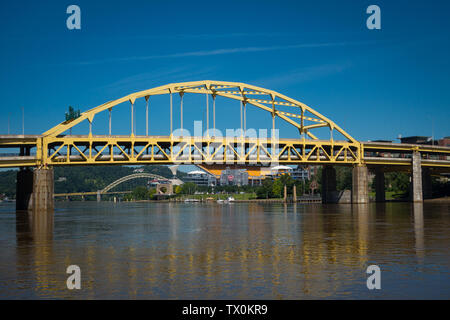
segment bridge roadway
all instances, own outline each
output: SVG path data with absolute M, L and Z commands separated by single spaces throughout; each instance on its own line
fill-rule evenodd
M 262 166 L 274 163 L 285 164 L 316 164 L 386 166 L 396 166 L 396 170 L 402 170 L 411 166 L 413 152 L 419 152 L 421 156 L 421 166 L 430 167 L 445 172 L 450 171 L 450 147 L 378 142 L 361 142 L 356 144 L 345 141 L 286 139 L 279 139 L 275 144 L 269 139 L 202 137 L 138 136 L 113 136 L 95 135 L 85 136 L 79 135 L 59 137 L 47 145 L 48 154 L 39 153 L 42 136 L 36 135 L 1 135 L 0 140 L 0 149 L 17 149 L 21 151 L 14 153 L 0 152 L 0 167 L 15 167 L 71 165 L 120 164 L 204 164 L 225 163 L 226 165 L 243 164 Z

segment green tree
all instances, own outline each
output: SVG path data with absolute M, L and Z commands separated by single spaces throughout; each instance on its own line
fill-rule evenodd
M 148 195 L 151 200 L 155 195 L 156 193 L 156 189 L 155 188 L 151 188 L 148 192 Z
M 70 121 L 75 119 L 79 117 L 80 117 L 80 110 L 76 110 L 71 106 L 69 106 L 68 110 L 69 111 L 65 113 L 65 119 L 66 121 Z
M 257 188 L 256 191 L 257 198 L 262 199 L 266 199 L 270 198 L 272 194 L 272 190 L 273 182 L 271 179 L 265 179 L 262 181 L 262 185 Z
M 140 187 L 136 187 L 132 192 L 132 198 L 135 200 L 145 200 L 149 199 L 149 190 L 147 190 L 147 188 L 143 186 L 138 186 Z
M 348 190 L 352 190 L 352 168 L 350 167 L 344 167 L 336 166 L 336 187 L 338 191 Z
M 196 184 L 191 182 L 188 182 L 181 185 L 181 189 L 180 193 L 183 194 L 191 195 L 195 193 L 197 189 L 197 185 Z
M 409 194 L 410 178 L 409 174 L 402 172 L 390 172 L 385 174 L 385 184 L 387 187 L 387 191 L 392 191 L 396 193 L 400 193 Z
M 294 183 L 295 185 L 295 180 L 288 174 L 283 174 L 276 180 L 279 181 L 282 187 L 282 194 L 284 191 L 284 186 L 286 185 L 288 194 L 292 194 L 292 190 Z M 282 196 L 281 194 L 280 196 Z
M 80 112 L 79 110 L 75 110 L 72 106 L 69 106 L 69 108 L 68 112 L 65 113 L 65 118 L 66 122 L 71 121 L 79 117 L 80 117 Z M 72 128 L 70 128 L 70 136 L 72 133 Z
M 282 194 L 284 186 L 282 183 L 283 182 L 279 179 L 276 179 L 273 184 L 272 189 L 272 196 L 278 198 L 282 197 Z

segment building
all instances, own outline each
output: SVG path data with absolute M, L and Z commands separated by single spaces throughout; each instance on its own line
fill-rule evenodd
M 222 171 L 219 180 L 220 185 L 236 185 L 241 186 L 248 185 L 249 183 L 249 176 L 247 170 L 243 169 L 230 169 L 228 166 L 226 169 Z
M 432 144 L 432 138 L 427 136 L 412 136 L 408 137 L 401 137 L 400 139 L 401 143 L 410 144 Z
M 433 138 L 432 137 L 424 136 L 410 136 L 412 137 L 408 137 L 400 138 L 401 142 L 401 143 L 418 144 L 434 145 L 439 146 L 445 146 L 450 147 L 450 136 L 444 137 L 441 139 L 437 140 L 433 140 Z
M 280 165 L 278 166 L 272 167 L 270 170 L 270 174 L 267 175 L 268 178 L 273 178 L 275 179 L 280 176 L 284 174 L 288 174 L 289 175 L 295 180 L 309 180 L 313 174 L 313 172 L 312 167 L 308 166 L 301 166 L 299 165 L 295 168 L 294 168 L 287 166 Z
M 309 180 L 311 175 L 310 171 L 308 167 L 305 167 L 297 166 L 297 168 L 293 169 L 291 173 L 291 177 L 296 180 Z
M 445 137 L 437 141 L 439 146 L 450 147 L 450 136 L 446 136 L 448 137 Z
M 185 178 L 185 182 L 190 182 L 194 183 L 199 186 L 215 186 L 216 184 L 216 178 L 213 176 L 204 171 L 199 170 L 195 170 L 187 173 L 187 177 Z
M 270 168 L 270 175 L 275 178 L 284 174 L 291 174 L 293 170 L 293 168 L 288 166 L 280 165 L 279 166 L 275 166 Z

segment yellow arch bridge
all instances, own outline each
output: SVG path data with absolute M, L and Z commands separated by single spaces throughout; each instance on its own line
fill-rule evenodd
M 413 200 L 422 201 L 422 175 L 437 174 L 450 171 L 450 147 L 376 142 L 359 142 L 334 122 L 314 109 L 297 100 L 271 90 L 243 83 L 205 80 L 192 82 L 174 83 L 130 94 L 122 98 L 107 102 L 84 112 L 77 118 L 63 122 L 40 135 L 33 136 L 15 135 L 0 136 L 0 147 L 7 151 L 0 154 L 0 167 L 35 167 L 40 173 L 35 173 L 34 180 L 44 181 L 38 177 L 54 166 L 81 165 L 191 164 L 197 164 L 211 171 L 223 169 L 228 166 L 239 166 L 258 171 L 262 167 L 277 164 L 302 164 L 325 165 L 323 197 L 332 201 L 336 198 L 332 165 L 350 165 L 354 167 L 352 202 L 368 202 L 366 189 L 368 168 L 375 171 L 379 186 L 384 185 L 382 172 L 389 170 L 403 170 L 411 172 L 414 189 Z M 205 96 L 206 120 L 206 133 L 191 137 L 183 128 L 183 99 L 188 94 Z M 168 95 L 167 103 L 170 114 L 170 130 L 167 136 L 148 135 L 148 114 L 152 97 Z M 233 136 L 223 135 L 216 129 L 216 101 L 223 99 L 238 101 L 241 111 L 235 115 L 240 125 Z M 249 107 L 266 112 L 272 123 L 267 137 L 251 135 L 247 127 L 247 111 Z M 128 108 L 130 116 L 130 133 L 126 135 L 112 135 L 112 111 L 117 108 Z M 138 99 L 144 99 L 146 110 L 146 126 L 145 135 L 135 135 L 135 104 Z M 108 113 L 109 131 L 107 135 L 93 135 L 92 130 L 94 118 L 101 113 Z M 298 137 L 287 139 L 277 136 L 276 118 L 297 129 Z M 180 128 L 175 131 L 173 126 L 174 106 L 174 95 L 179 95 Z M 87 121 L 90 130 L 84 135 L 71 135 L 71 129 Z M 33 199 L 36 204 L 42 202 L 34 196 L 39 193 L 34 186 Z M 378 200 L 384 200 L 381 191 Z

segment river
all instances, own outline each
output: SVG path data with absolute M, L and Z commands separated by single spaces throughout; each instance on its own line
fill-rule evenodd
M 344 205 L 257 203 L 167 203 L 57 202 L 54 215 L 40 214 L 36 216 L 15 213 L 13 203 L 0 203 L 0 299 L 276 299 L 450 299 L 450 203 L 386 203 L 363 205 Z M 381 271 L 381 290 L 369 290 L 366 285 L 368 275 L 365 271 L 369 265 L 378 265 Z M 77 264 L 81 271 L 81 290 L 68 290 L 66 267 Z

